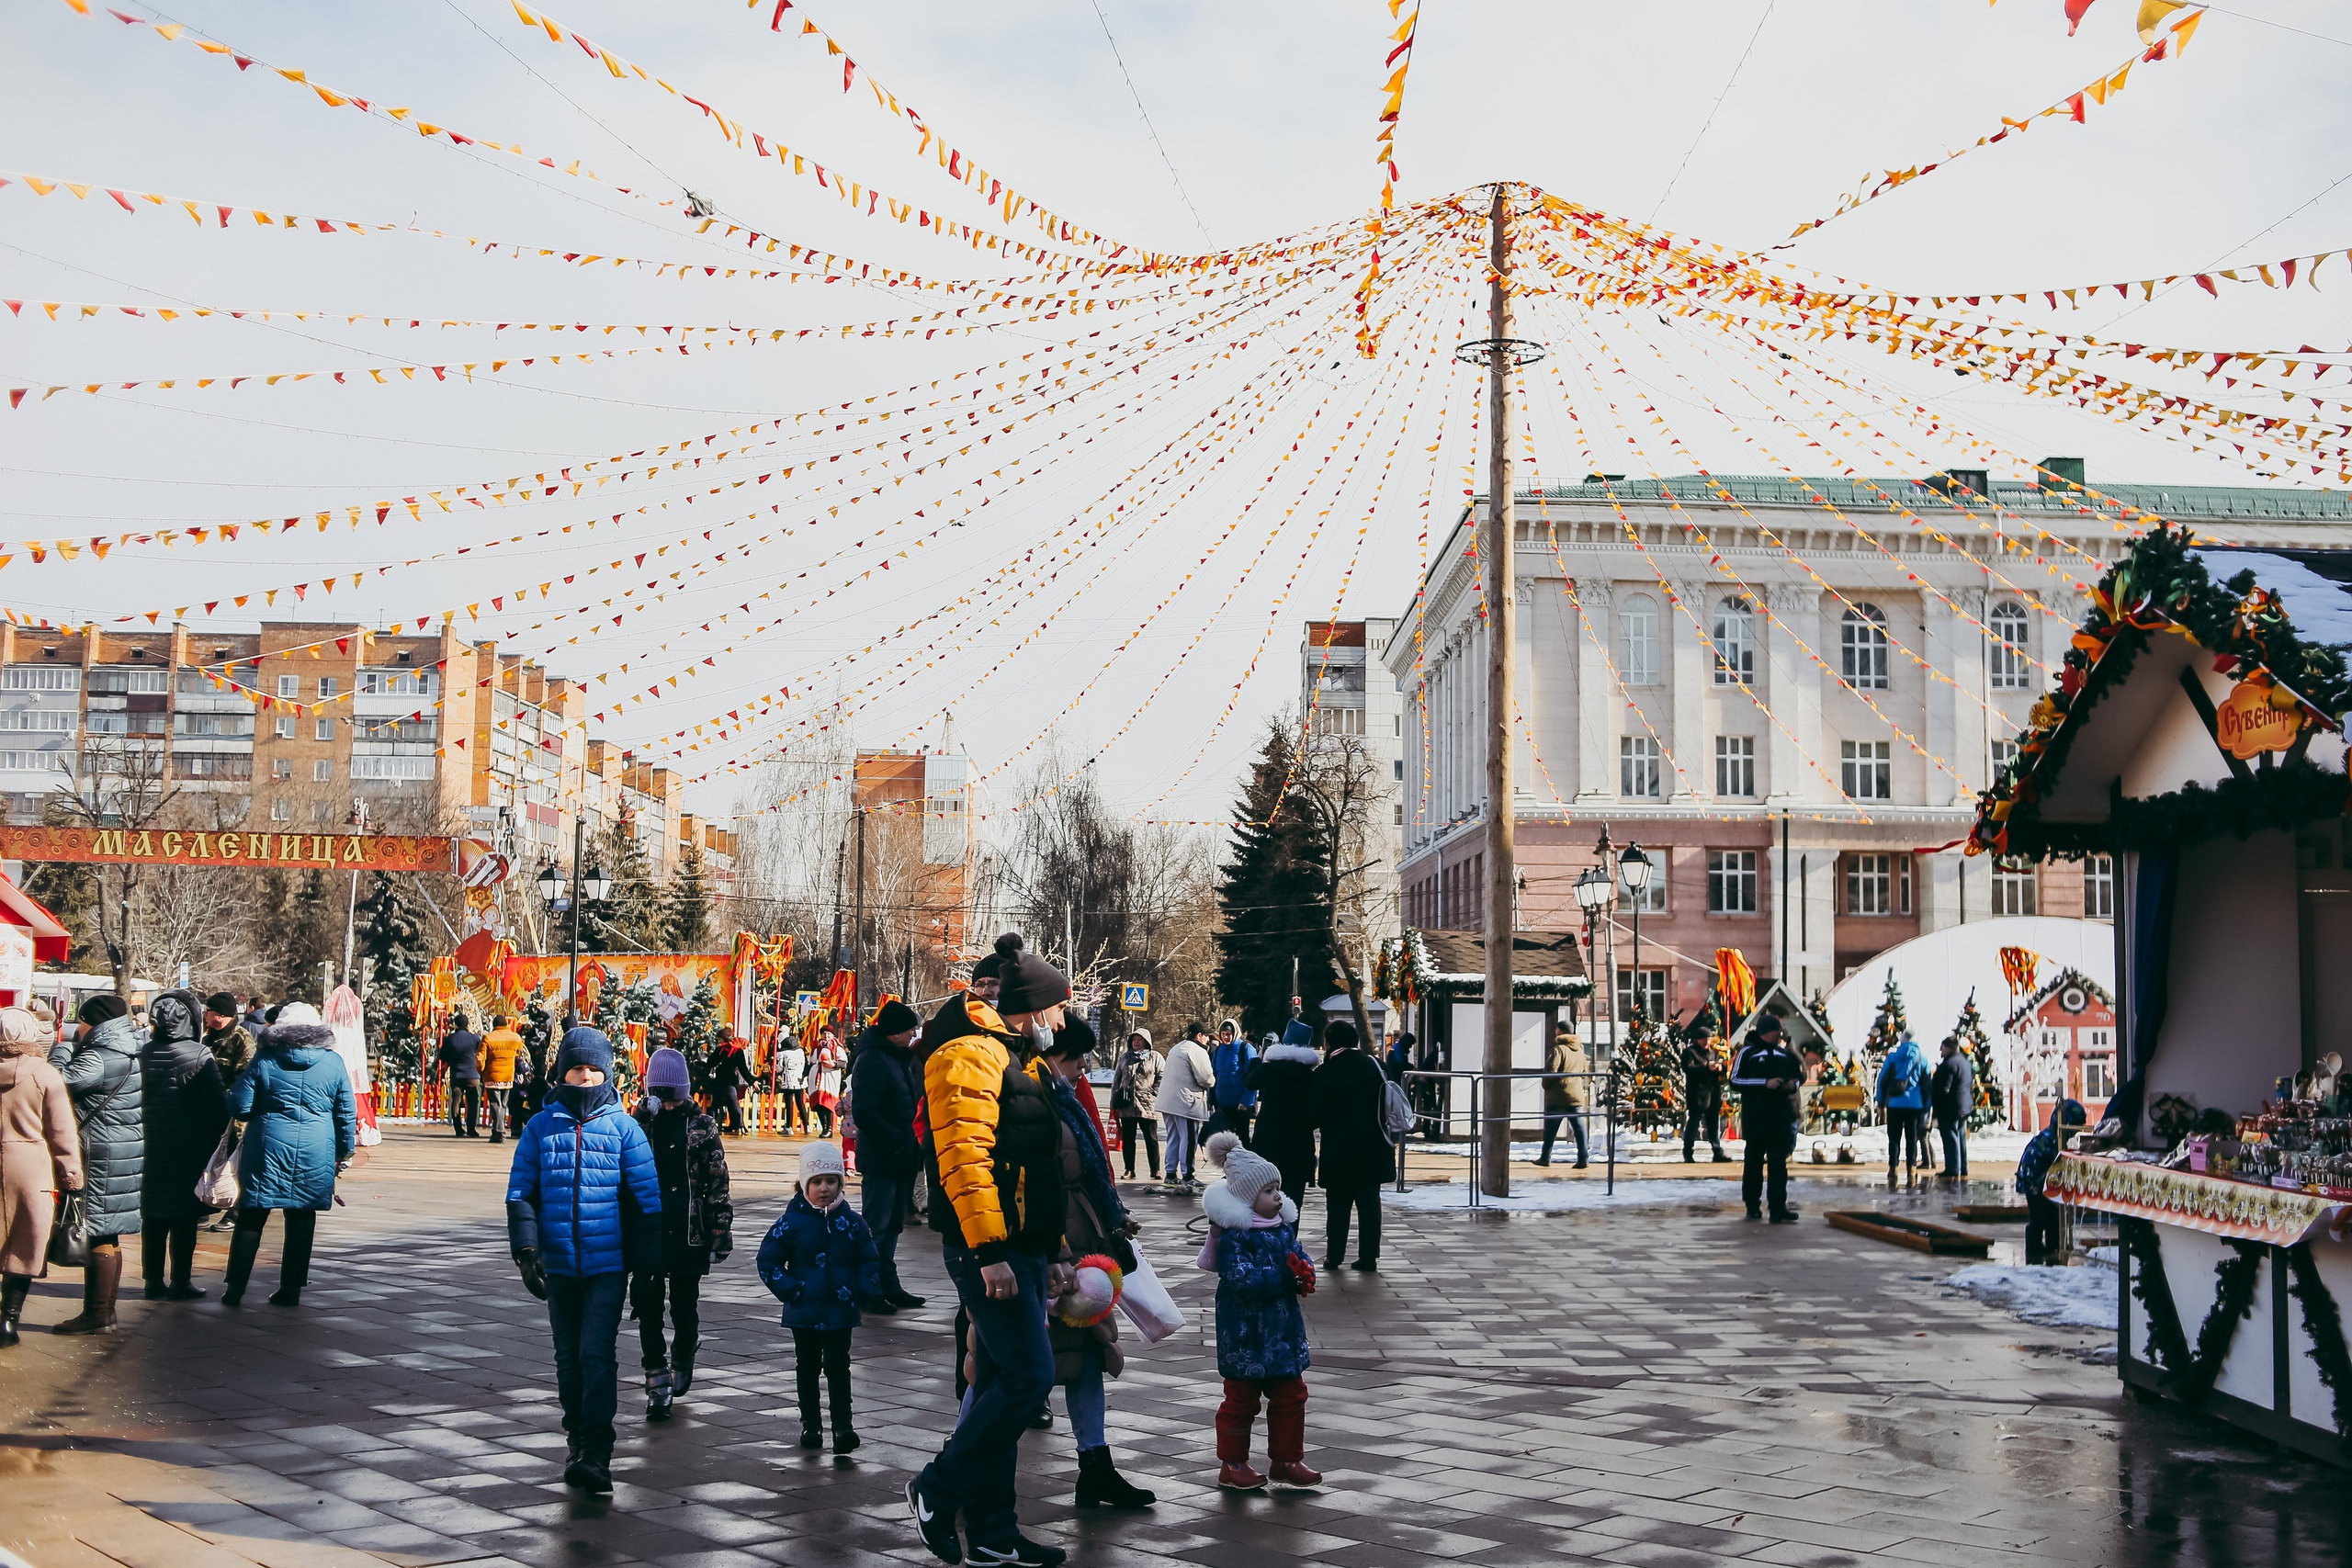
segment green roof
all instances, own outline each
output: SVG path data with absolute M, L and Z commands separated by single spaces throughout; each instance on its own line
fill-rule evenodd
M 1909 510 L 1984 508 L 1984 500 L 1970 492 L 1950 497 L 1923 479 L 1886 478 L 1865 481 L 1838 476 L 1798 479 L 1777 476 L 1690 474 L 1665 479 L 1553 485 L 1520 493 L 1521 506 L 1539 506 L 1545 502 L 1661 502 L 1668 495 L 1686 504 L 1722 504 L 1716 486 L 1744 505 L 1817 507 L 1816 495 L 1844 512 L 1893 511 L 1889 496 Z M 2098 487 L 2099 499 L 2089 499 L 2069 490 L 1996 480 L 1992 485 L 1994 504 L 2000 510 L 2022 513 L 2068 513 L 2117 519 L 2116 504 L 2166 518 L 2352 522 L 2352 492 L 2280 488 L 2110 484 Z

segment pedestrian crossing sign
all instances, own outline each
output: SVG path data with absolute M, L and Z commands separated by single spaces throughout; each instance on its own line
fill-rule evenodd
M 1123 984 L 1121 1004 L 1123 1010 L 1130 1012 L 1144 1012 L 1148 1010 L 1148 986 L 1144 984 Z

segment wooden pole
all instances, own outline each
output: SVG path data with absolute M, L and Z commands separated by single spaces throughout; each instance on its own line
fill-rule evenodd
M 1514 895 L 1516 882 L 1510 723 L 1512 712 L 1515 597 L 1513 558 L 1515 519 L 1510 371 L 1512 367 L 1513 305 L 1507 285 L 1510 273 L 1509 206 L 1506 186 L 1498 181 L 1491 207 L 1488 502 L 1482 526 L 1487 646 L 1485 874 L 1485 1031 L 1483 1070 L 1491 1075 L 1512 1070 Z M 1509 1196 L 1511 1084 L 1505 1079 L 1484 1085 L 1480 1186 L 1486 1196 Z

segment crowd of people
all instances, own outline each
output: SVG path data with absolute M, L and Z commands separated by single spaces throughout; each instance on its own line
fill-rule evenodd
M 334 1180 L 360 1147 L 359 1100 L 349 1058 L 356 1045 L 304 1002 L 250 1009 L 233 996 L 169 989 L 152 998 L 138 1015 L 115 993 L 93 995 L 62 1027 L 46 1006 L 0 1008 L 0 1349 L 17 1345 L 31 1281 L 52 1265 L 83 1270 L 83 1309 L 51 1331 L 86 1336 L 114 1331 L 127 1238 L 139 1236 L 145 1299 L 187 1302 L 205 1296 L 191 1280 L 198 1226 L 224 1219 L 233 1227 L 221 1304 L 242 1304 L 271 1213 L 282 1215 L 284 1255 L 271 1305 L 295 1307 L 307 1282 L 317 1213 L 333 1205 Z

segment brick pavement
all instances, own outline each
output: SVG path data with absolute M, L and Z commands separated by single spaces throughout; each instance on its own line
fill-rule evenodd
M 1740 1221 L 1736 1198 L 1599 1214 L 1391 1214 L 1381 1275 L 1332 1277 L 1310 1303 L 1309 1459 L 1329 1476 L 1320 1492 L 1237 1498 L 1213 1488 L 1209 1416 L 1218 1395 L 1208 1334 L 1209 1278 L 1189 1268 L 1191 1204 L 1136 1193 L 1148 1244 L 1195 1325 L 1161 1348 L 1136 1348 L 1112 1395 L 1112 1438 L 1126 1472 L 1162 1497 L 1147 1515 L 1078 1515 L 1068 1506 L 1075 1465 L 1066 1426 L 1024 1439 L 1024 1524 L 1087 1564 L 1197 1563 L 1229 1568 L 1483 1563 L 2041 1565 L 2318 1563 L 2352 1561 L 2352 1493 L 2337 1472 L 2260 1450 L 2226 1428 L 2123 1401 L 2112 1372 L 2080 1359 L 2103 1335 L 2028 1326 L 1934 1285 L 1952 1267 L 1819 1224 L 1822 1197 L 1934 1212 L 1941 1203 L 1808 1182 L 1806 1224 L 1770 1229 Z M 646 1428 L 626 1384 L 616 1494 L 604 1502 L 564 1491 L 542 1310 L 514 1281 L 498 1214 L 504 1150 L 397 1127 L 322 1223 L 315 1281 L 299 1310 L 125 1302 L 123 1332 L 96 1342 L 32 1334 L 0 1363 L 0 1542 L 40 1568 L 374 1568 L 375 1563 L 696 1568 L 927 1562 L 905 1525 L 897 1490 L 950 1422 L 948 1293 L 928 1235 L 909 1235 L 905 1273 L 933 1306 L 868 1325 L 855 1347 L 862 1450 L 847 1461 L 797 1449 L 789 1348 L 749 1254 L 789 1191 L 790 1145 L 733 1142 L 742 1247 L 706 1291 L 706 1346 L 695 1391 L 667 1427 Z M 71 1276 L 37 1287 L 28 1328 L 70 1315 L 79 1289 Z M 209 1236 L 198 1280 L 217 1290 L 221 1247 Z M 1320 1201 L 1310 1201 L 1309 1244 L 1319 1252 Z

